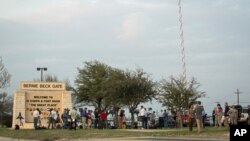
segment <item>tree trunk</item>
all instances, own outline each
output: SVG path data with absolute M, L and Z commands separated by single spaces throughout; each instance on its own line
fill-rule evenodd
M 134 129 L 135 128 L 134 124 L 135 126 L 134 118 L 134 114 L 135 113 L 131 112 L 131 128 Z
M 119 123 L 118 118 L 119 114 L 118 116 L 119 108 L 115 108 L 115 118 L 114 122 L 116 122 L 114 124 L 116 125 L 114 126 L 118 128 L 118 121 Z

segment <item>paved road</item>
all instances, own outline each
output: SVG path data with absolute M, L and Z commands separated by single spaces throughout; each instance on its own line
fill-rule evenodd
M 97 138 L 99 139 L 91 138 L 87 138 L 73 139 L 75 140 L 70 139 L 70 141 L 229 141 L 229 139 L 213 138 L 186 138 L 180 137 L 182 138 L 170 137 L 130 137 L 126 138 L 122 137 L 123 138 Z M 34 141 L 36 140 L 31 140 L 17 139 L 2 137 L 0 137 L 0 141 Z M 56 140 L 59 141 L 69 141 L 69 139 L 59 139 L 61 140 Z M 41 140 L 44 141 L 53 141 L 51 140 Z

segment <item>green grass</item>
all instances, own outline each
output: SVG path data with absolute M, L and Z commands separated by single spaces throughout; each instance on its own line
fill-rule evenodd
M 102 130 L 98 129 L 90 129 L 84 130 L 80 129 L 74 130 L 59 129 L 49 130 L 32 130 L 24 129 L 16 130 L 5 128 L 0 128 L 0 136 L 4 137 L 8 137 L 20 139 L 26 139 L 47 140 L 56 140 L 65 138 L 70 139 L 75 138 L 108 138 L 129 137 L 190 137 L 223 138 L 228 138 L 229 131 L 224 128 L 219 128 L 209 127 L 204 130 L 204 132 L 198 134 L 196 128 L 191 132 L 189 132 L 187 128 L 179 129 L 174 128 L 172 129 L 155 129 L 151 130 L 131 129 L 106 129 Z

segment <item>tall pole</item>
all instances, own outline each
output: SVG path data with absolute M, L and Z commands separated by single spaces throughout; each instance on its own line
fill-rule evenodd
M 187 82 L 186 77 L 186 66 L 185 55 L 184 40 L 183 26 L 182 28 L 183 24 L 182 16 L 183 18 L 182 11 L 182 0 L 179 0 L 178 4 L 179 8 L 179 18 L 180 28 L 179 26 L 180 34 L 180 38 L 181 42 L 180 43 L 181 48 L 182 60 L 181 58 L 182 62 L 182 77 L 184 78 L 182 78 L 185 83 Z
M 241 93 L 237 87 L 237 91 L 234 93 L 237 94 L 237 105 L 239 105 L 239 94 Z

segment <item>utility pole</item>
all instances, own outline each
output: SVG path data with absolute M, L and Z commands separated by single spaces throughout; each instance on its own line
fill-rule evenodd
M 234 93 L 237 94 L 237 105 L 239 105 L 239 94 L 241 93 L 237 87 L 237 91 Z

